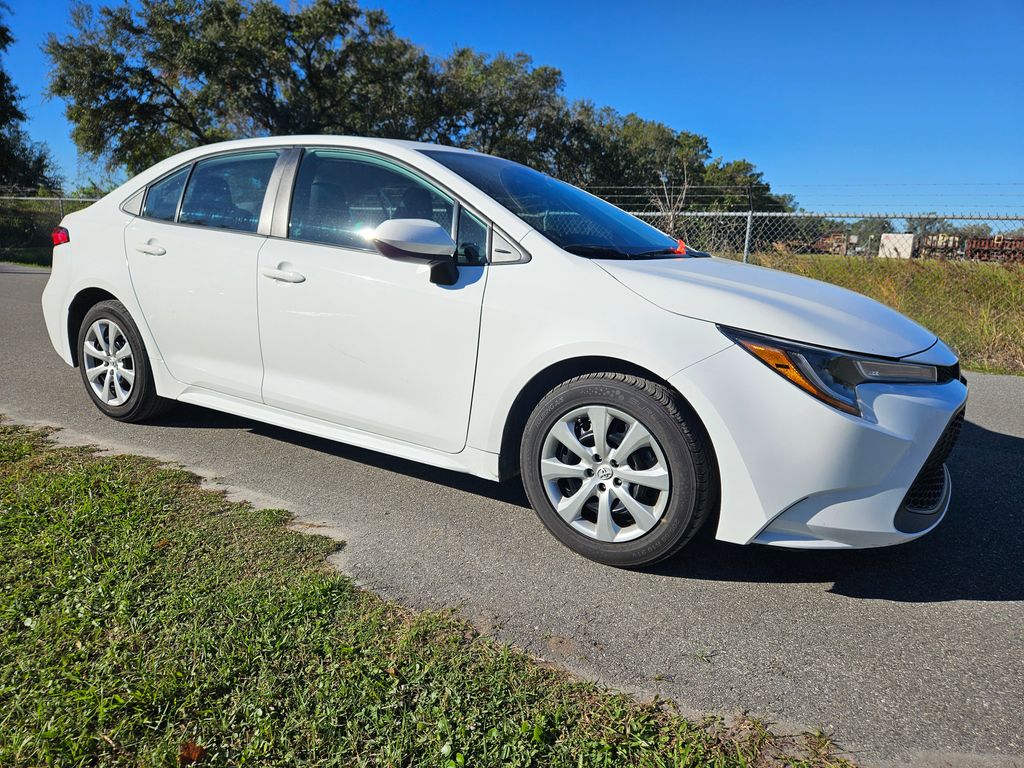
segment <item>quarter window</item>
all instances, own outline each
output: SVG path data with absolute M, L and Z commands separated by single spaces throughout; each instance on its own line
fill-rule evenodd
M 245 232 L 256 232 L 265 193 L 278 155 L 274 150 L 211 158 L 197 163 L 187 185 L 178 221 L 182 223 L 222 228 Z
M 434 220 L 447 231 L 452 232 L 453 201 L 407 171 L 383 160 L 332 150 L 307 150 L 303 156 L 296 179 L 289 222 L 289 238 L 373 251 L 370 235 L 377 225 L 388 219 L 415 218 Z
M 149 218 L 170 221 L 174 221 L 183 188 L 187 179 L 190 167 L 186 167 L 157 182 L 150 187 L 145 199 L 145 204 L 142 215 Z

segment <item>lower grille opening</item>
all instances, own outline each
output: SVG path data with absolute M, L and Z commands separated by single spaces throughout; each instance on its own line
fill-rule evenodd
M 942 463 L 920 474 L 909 491 L 904 501 L 905 508 L 912 512 L 925 513 L 932 512 L 940 500 L 945 486 L 945 473 Z
M 915 532 L 923 529 L 931 524 L 927 517 L 937 511 L 944 499 L 947 487 L 945 463 L 954 447 L 963 427 L 965 413 L 962 408 L 951 420 L 942 434 L 905 497 L 896 518 L 896 527 L 903 532 Z M 914 513 L 910 518 L 906 513 Z

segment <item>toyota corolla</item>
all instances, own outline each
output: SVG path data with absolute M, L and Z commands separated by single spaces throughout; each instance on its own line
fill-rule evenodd
M 936 527 L 950 504 L 950 478 L 945 463 L 963 420 L 967 392 L 955 354 L 934 334 L 880 303 L 836 286 L 702 254 L 597 197 L 516 163 L 450 147 L 352 137 L 308 136 L 242 140 L 186 151 L 155 165 L 83 211 L 69 214 L 54 233 L 53 269 L 42 299 L 51 344 L 69 365 L 78 367 L 88 398 L 113 419 L 142 422 L 179 400 L 495 481 L 520 476 L 539 519 L 560 541 L 584 556 L 615 566 L 638 567 L 676 554 L 706 524 L 724 541 L 801 548 L 872 547 L 906 542 Z

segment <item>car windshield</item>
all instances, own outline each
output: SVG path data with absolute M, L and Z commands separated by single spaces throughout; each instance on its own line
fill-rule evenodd
M 572 253 L 592 258 L 654 258 L 678 255 L 679 243 L 648 224 L 612 205 L 573 186 L 517 163 L 488 155 L 444 150 L 420 150 L 426 155 L 442 164 L 488 195 L 563 249 Z

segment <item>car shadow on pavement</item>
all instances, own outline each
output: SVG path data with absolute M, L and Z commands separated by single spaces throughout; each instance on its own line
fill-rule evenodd
M 673 577 L 756 583 L 833 583 L 830 592 L 851 597 L 912 602 L 939 602 L 957 600 L 1000 601 L 1024 601 L 1024 535 L 1020 532 L 1024 519 L 1024 438 L 993 432 L 966 421 L 960 440 L 949 461 L 954 488 L 952 504 L 943 522 L 931 533 L 905 545 L 877 549 L 832 551 L 793 551 L 761 546 L 746 547 L 709 540 L 684 550 L 676 559 L 650 570 Z
M 446 486 L 464 492 L 519 506 L 533 514 L 521 484 L 518 480 L 500 484 L 470 475 L 435 467 L 350 445 L 184 403 L 179 403 L 170 411 L 148 423 L 152 426 L 180 428 L 243 429 L 258 435 L 336 457 Z
M 258 423 L 247 418 L 239 417 L 226 413 L 187 403 L 177 402 L 167 411 L 146 421 L 147 426 L 171 428 L 192 429 L 251 429 Z
M 967 421 L 949 463 L 954 486 L 952 506 L 938 529 L 907 545 L 867 550 L 805 551 L 734 545 L 716 541 L 705 531 L 675 558 L 644 570 L 654 575 L 701 580 L 758 583 L 831 583 L 830 592 L 851 597 L 912 602 L 938 602 L 956 600 L 1003 601 L 1024 600 L 1024 448 L 1024 439 L 988 430 Z M 181 403 L 174 410 L 151 423 L 156 427 L 245 429 L 268 438 L 523 508 L 530 515 L 528 500 L 518 479 L 500 484 L 463 474 Z

